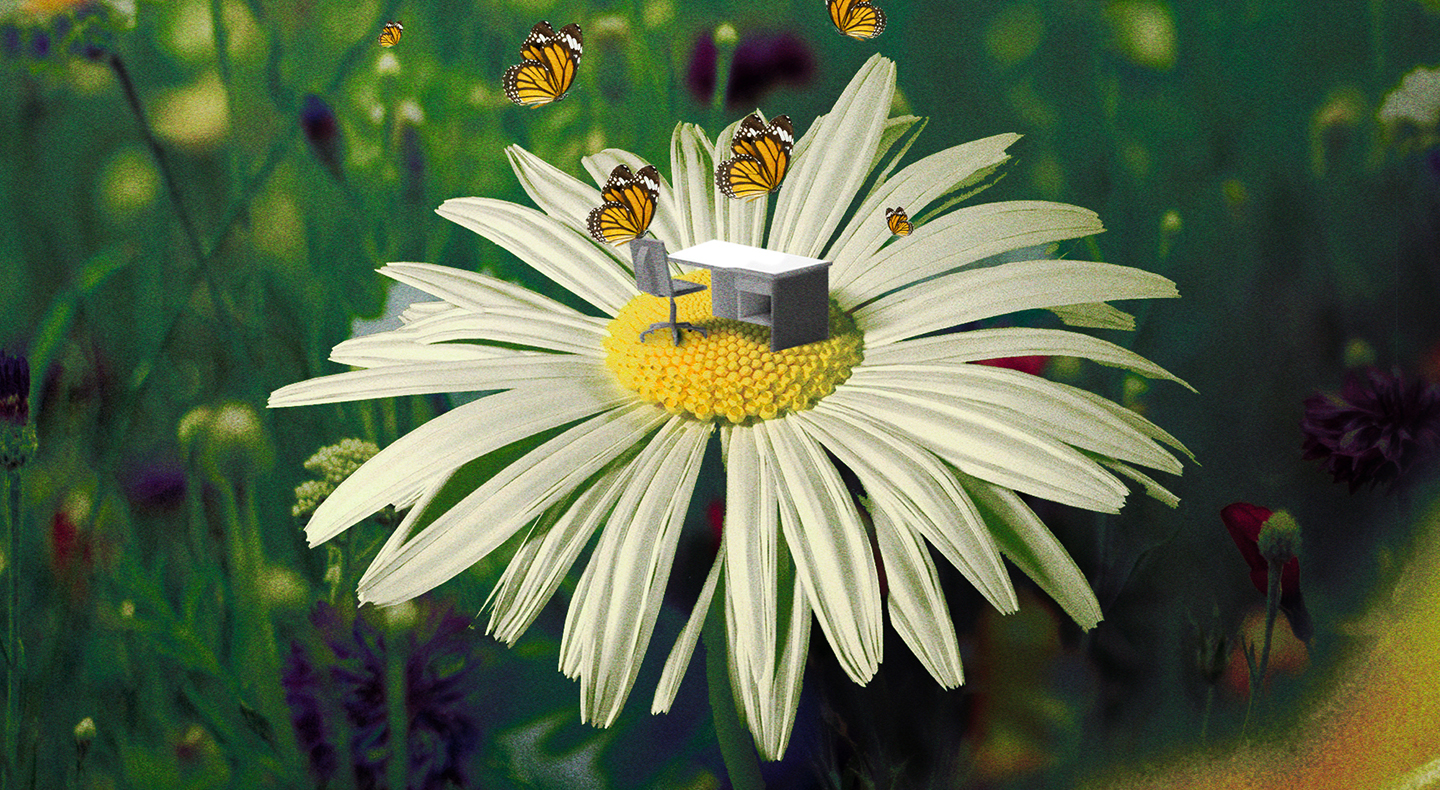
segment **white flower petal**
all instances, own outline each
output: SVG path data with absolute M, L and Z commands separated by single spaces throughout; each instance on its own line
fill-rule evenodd
M 1102 618 L 1099 604 L 1085 577 L 1063 546 L 1015 492 L 963 474 L 957 474 L 957 479 L 972 496 L 984 515 L 1002 551 L 1018 568 L 1032 579 L 1063 608 L 1082 629 L 1092 629 Z
M 725 615 L 730 636 L 730 651 L 741 680 L 737 692 L 746 711 L 757 711 L 772 698 L 771 684 L 776 650 L 776 632 L 778 597 L 779 538 L 777 492 L 764 460 L 766 449 L 757 431 L 747 428 L 730 428 L 725 458 L 726 482 L 725 522 L 721 539 L 731 560 L 725 567 Z
M 389 504 L 399 504 L 401 497 L 419 489 L 423 482 L 437 476 L 446 476 L 464 463 L 533 434 L 634 401 L 633 395 L 604 380 L 587 378 L 540 390 L 515 390 L 488 396 L 462 405 L 434 418 L 395 441 L 356 470 L 321 503 L 305 528 L 309 546 L 318 545 Z
M 555 315 L 558 319 L 587 317 L 568 306 L 515 284 L 493 277 L 452 267 L 412 262 L 391 262 L 382 267 L 379 273 L 441 298 L 451 305 L 478 312 L 493 308 L 528 308 Z M 409 310 L 431 317 L 450 312 L 440 303 L 412 304 Z
M 336 363 L 358 367 L 379 367 L 412 362 L 447 362 L 532 356 L 540 352 L 526 352 L 469 343 L 435 343 L 419 342 L 388 332 L 345 340 L 332 349 L 329 359 Z
M 706 137 L 702 129 L 694 124 L 682 123 L 677 125 L 671 139 L 672 183 L 679 237 L 679 248 L 685 248 L 716 238 L 713 208 L 713 196 L 716 190 L 714 179 L 713 145 Z
M 394 554 L 410 535 L 415 524 L 433 499 L 443 488 L 449 477 L 449 473 L 441 473 L 423 481 L 413 497 L 407 497 L 405 502 L 396 502 L 395 508 L 408 507 L 408 511 L 376 554 L 375 561 L 380 561 Z
M 923 364 L 943 361 L 966 362 L 1022 356 L 1067 356 L 1088 359 L 1109 366 L 1122 368 L 1146 377 L 1173 381 L 1195 392 L 1193 387 L 1154 363 L 1116 344 L 1080 333 L 1051 329 L 1009 327 L 969 331 L 939 336 L 907 340 L 876 347 L 866 344 L 864 365 Z
M 440 344 L 473 340 L 507 343 L 594 357 L 604 356 L 603 343 L 608 334 L 607 321 L 580 315 L 561 315 L 525 308 L 487 308 L 481 311 L 458 308 L 414 321 L 399 328 L 345 341 L 335 347 L 331 358 L 344 357 L 371 344 L 397 340 L 417 345 Z M 524 351 L 460 343 L 487 351 L 481 357 L 503 357 L 526 355 Z
M 873 183 L 862 202 L 868 202 L 871 197 L 885 185 L 894 169 L 905 155 L 928 123 L 928 118 L 910 115 L 886 118 L 870 167 L 866 170 L 872 175 L 866 177 Z M 853 232 L 851 226 L 847 226 L 842 236 Z M 833 251 L 835 248 L 833 244 L 828 250 Z
M 852 291 L 853 279 L 871 269 L 871 258 L 892 236 L 883 214 L 885 209 L 897 206 L 906 208 L 913 219 L 931 202 L 988 174 L 1010 158 L 1004 151 L 1021 136 L 1014 134 L 1002 134 L 956 146 L 926 157 L 905 167 L 896 176 L 885 181 L 864 201 L 854 218 L 827 253 L 827 259 L 832 260 L 831 285 L 833 290 Z M 922 226 L 912 235 L 921 237 L 938 231 L 931 223 Z
M 1134 331 L 1136 325 L 1134 316 L 1103 302 L 1057 306 L 1049 308 L 1065 325 L 1086 328 L 1112 329 L 1122 331 Z
M 1019 424 L 1029 421 L 1046 434 L 1081 449 L 1122 460 L 1131 461 L 1174 474 L 1182 472 L 1181 463 L 1150 438 L 1119 417 L 1078 394 L 1082 390 L 1019 371 L 966 363 L 936 363 L 915 365 L 860 366 L 854 370 L 846 385 L 924 392 L 937 403 L 951 403 L 969 408 L 991 407 L 996 417 L 1010 417 Z
M 937 282 L 925 280 L 1000 253 L 1100 233 L 1104 227 L 1094 211 L 1070 205 L 1040 201 L 1011 201 L 983 204 L 962 208 L 929 221 L 911 235 L 903 237 L 868 258 L 868 265 L 843 286 L 831 286 L 840 306 L 850 309 L 891 291 L 909 286 L 916 286 L 901 292 L 907 300 L 937 293 Z M 1062 304 L 1094 300 L 1073 297 Z M 881 301 L 893 301 L 897 295 L 892 294 Z
M 835 651 L 839 663 L 855 682 L 863 685 L 874 675 L 881 657 L 881 611 L 877 577 L 871 546 L 846 487 L 819 445 L 802 430 L 799 423 L 784 418 L 760 422 L 752 428 L 768 441 L 776 468 L 776 481 L 789 495 L 780 497 L 782 531 L 822 628 Z
M 509 251 L 522 261 L 575 295 L 613 316 L 636 294 L 635 285 L 629 274 L 589 238 L 536 210 L 499 200 L 483 198 L 457 198 L 445 201 L 436 213 L 474 231 Z
M 595 359 L 570 355 L 545 354 L 514 358 L 486 359 L 455 362 L 414 362 L 353 371 L 315 378 L 282 387 L 271 394 L 269 404 L 271 408 L 419 394 L 497 390 L 527 387 L 537 390 L 582 378 L 595 377 L 601 370 Z
M 658 239 L 666 244 L 669 250 L 677 250 L 689 245 L 683 244 L 679 221 L 679 212 L 673 191 L 669 183 L 662 173 L 656 209 L 649 230 Z M 624 164 L 634 173 L 649 163 L 629 152 L 618 149 L 606 149 L 582 159 L 582 164 L 601 188 L 608 181 L 610 174 L 617 165 Z M 601 205 L 597 191 L 595 206 Z
M 757 247 L 763 245 L 768 197 L 746 200 L 732 199 L 725 196 L 717 187 L 711 192 L 716 218 L 716 239 Z M 716 166 L 733 156 L 732 143 L 735 132 L 742 121 L 736 121 L 721 132 L 716 142 L 712 159 Z M 715 179 L 712 171 L 711 182 Z
M 1088 400 L 1098 407 L 1108 411 L 1116 417 L 1126 422 L 1142 433 L 1183 453 L 1194 463 L 1195 457 L 1178 439 L 1134 411 L 1121 405 L 1088 391 L 1076 389 L 1074 393 Z
M 1109 299 L 1178 298 L 1173 281 L 1159 275 L 1133 268 L 1095 262 L 1064 260 L 1037 260 L 1011 263 L 948 274 L 913 288 L 883 297 L 855 311 L 855 319 L 865 334 L 867 349 L 918 335 L 982 319 L 1028 309 Z
M 557 316 L 552 313 L 524 308 L 495 308 L 479 311 L 433 317 L 411 324 L 399 330 L 426 343 L 474 340 L 507 343 L 593 357 L 604 356 L 603 343 L 609 334 L 606 320 L 585 316 Z
M 567 640 L 578 634 L 589 634 L 580 671 L 582 721 L 608 727 L 616 719 L 635 681 L 660 608 L 683 524 L 712 425 L 674 416 L 642 450 L 636 462 L 636 475 L 641 485 L 632 484 L 623 491 L 590 562 L 601 568 L 592 578 L 594 585 L 584 599 L 604 603 L 598 607 L 572 605 L 571 614 L 582 608 L 574 624 L 568 616 L 565 632 Z
M 725 559 L 725 551 L 722 543 L 690 615 L 664 665 L 652 703 L 651 714 L 660 714 L 668 712 L 673 704 L 679 685 L 685 674 L 697 644 L 706 619 L 711 611 L 713 599 L 720 580 Z
M 762 721 L 761 732 L 757 745 L 762 756 L 769 760 L 780 760 L 786 751 L 793 727 L 798 706 L 803 673 L 807 658 L 812 619 L 812 611 L 802 580 L 796 575 L 789 587 L 790 595 L 783 596 L 779 627 L 786 635 L 778 661 L 773 686 L 775 690 L 773 700 L 765 710 L 770 718 L 768 722 Z
M 604 472 L 580 490 L 571 502 L 562 501 L 551 508 L 518 548 L 487 603 L 492 609 L 487 631 L 503 642 L 513 644 L 529 627 L 552 596 L 621 493 L 633 480 L 627 465 Z
M 548 215 L 582 234 L 588 235 L 588 216 L 591 210 L 599 206 L 602 201 L 596 187 L 570 175 L 539 158 L 517 145 L 511 144 L 505 150 L 515 173 L 525 191 L 535 204 Z M 599 248 L 623 266 L 629 258 L 608 245 L 599 245 Z
M 1140 484 L 1145 490 L 1146 494 L 1169 507 L 1174 508 L 1178 507 L 1180 501 L 1177 496 L 1162 486 L 1156 481 L 1128 464 L 1108 458 L 1098 457 L 1095 460 L 1108 468 L 1112 469 Z
M 1019 604 L 1000 553 L 976 508 L 942 462 L 925 449 L 891 433 L 885 425 L 822 401 L 812 410 L 796 414 L 833 454 L 856 474 L 876 510 L 884 511 L 890 520 L 917 530 L 1002 613 L 1014 612 Z
M 866 62 L 844 90 L 831 111 L 811 126 L 805 136 L 814 140 L 793 163 L 780 188 L 769 249 L 815 258 L 829 241 L 866 177 L 869 163 L 885 125 L 896 84 L 896 69 L 892 61 L 875 54 Z
M 888 605 L 892 625 L 937 682 L 947 689 L 957 688 L 964 682 L 957 637 L 933 562 L 922 540 L 906 526 L 891 522 L 884 512 L 877 511 L 873 514 L 878 545 L 883 560 L 889 592 Z
M 599 415 L 563 433 L 509 465 L 414 536 L 387 562 L 371 565 L 360 581 L 361 601 L 387 605 L 411 599 L 452 578 L 510 538 L 522 526 L 596 472 L 601 467 L 642 440 L 664 420 L 663 413 L 644 403 Z
M 1118 513 L 1129 489 L 1093 461 L 1072 448 L 975 409 L 965 409 L 907 393 L 852 386 L 848 382 L 826 399 L 827 403 L 881 420 L 945 461 L 978 478 L 1058 502 L 1101 512 Z

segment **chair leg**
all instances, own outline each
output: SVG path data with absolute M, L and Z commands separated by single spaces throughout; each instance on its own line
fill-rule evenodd
M 670 321 L 654 323 L 640 334 L 640 341 L 644 342 L 646 336 L 658 329 L 668 327 L 672 329 L 673 335 L 673 344 L 678 347 L 682 341 L 681 330 L 688 329 L 699 333 L 703 336 L 708 337 L 708 330 L 687 322 L 678 322 L 677 307 L 673 296 L 670 300 Z

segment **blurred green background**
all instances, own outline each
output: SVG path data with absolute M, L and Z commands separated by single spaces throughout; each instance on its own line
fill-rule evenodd
M 1189 380 L 1199 395 L 1053 360 L 1048 373 L 1136 407 L 1188 445 L 1200 462 L 1174 483 L 1177 511 L 1136 496 L 1121 517 L 1041 511 L 1092 579 L 1108 619 L 1081 636 L 1038 593 L 1003 624 L 952 583 L 971 684 L 942 694 L 894 639 L 879 681 L 863 691 L 846 686 L 828 655 L 813 656 L 791 758 L 764 770 L 773 787 L 851 786 L 919 775 L 952 787 L 1068 787 L 1129 751 L 1149 755 L 1198 744 L 1207 691 L 1193 653 L 1204 629 L 1235 640 L 1244 618 L 1262 604 L 1217 514 L 1237 499 L 1293 511 L 1306 529 L 1303 579 L 1319 636 L 1270 691 L 1269 723 L 1294 723 L 1353 644 L 1342 628 L 1403 565 L 1424 486 L 1352 493 L 1300 458 L 1302 401 L 1364 363 L 1440 376 L 1440 165 L 1434 121 L 1381 122 L 1379 106 L 1412 68 L 1440 64 L 1440 5 L 1416 0 L 1319 1 L 1085 0 L 882 1 L 888 29 L 865 43 L 837 35 L 820 0 L 643 2 L 219 0 L 10 3 L 0 4 L 0 283 L 0 347 L 29 355 L 41 452 L 26 469 L 19 555 L 21 640 L 20 765 L 37 787 L 311 787 L 279 677 L 297 644 L 319 650 L 311 605 L 328 594 L 326 549 L 307 549 L 291 506 L 312 452 L 352 435 L 384 445 L 447 406 L 436 398 L 266 411 L 269 391 L 340 368 L 325 359 L 356 321 L 382 315 L 387 283 L 372 271 L 386 261 L 423 261 L 494 273 L 557 297 L 559 292 L 498 248 L 431 213 L 446 198 L 477 195 L 528 203 L 502 152 L 513 143 L 584 179 L 580 157 L 613 146 L 668 168 L 670 131 L 683 120 L 714 133 L 752 109 L 789 114 L 801 135 L 874 51 L 898 63 L 901 112 L 929 118 L 910 159 L 1001 131 L 1024 133 L 1004 177 L 980 199 L 1051 199 L 1099 211 L 1108 232 L 1067 253 L 1156 271 L 1177 281 L 1182 299 L 1139 307 L 1137 333 L 1100 332 Z M 723 787 L 725 780 L 697 663 L 669 717 L 644 710 L 661 658 L 652 656 L 620 724 L 603 732 L 578 725 L 574 686 L 554 671 L 563 600 L 511 651 L 473 633 L 465 698 L 477 724 L 465 787 Z M 569 97 L 539 110 L 511 106 L 498 83 L 537 20 L 583 24 L 586 53 Z M 473 617 L 503 565 L 486 562 L 430 597 Z M 1235 738 L 1245 711 L 1243 685 L 1218 691 L 1206 723 L 1211 738 Z M 740 34 L 732 80 L 718 89 L 712 31 L 727 23 Z M 423 652 L 403 619 L 373 626 L 389 636 L 390 663 Z M 684 621 L 683 588 L 663 614 L 659 644 Z M 382 50 L 374 39 L 385 21 L 404 22 L 401 44 Z M 389 531 L 378 521 L 356 529 L 356 553 Z M 78 750 L 73 729 L 87 715 L 97 724 L 94 742 Z

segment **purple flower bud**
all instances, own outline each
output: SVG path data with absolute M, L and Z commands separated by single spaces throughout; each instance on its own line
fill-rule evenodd
M 5 55 L 13 57 L 20 54 L 22 45 L 21 34 L 20 30 L 15 24 L 8 24 L 0 25 L 0 51 L 3 51 Z
M 31 56 L 43 59 L 49 55 L 51 47 L 51 40 L 49 34 L 44 31 L 36 31 L 31 38 L 30 43 Z
M 785 84 L 803 85 L 811 79 L 815 70 L 814 55 L 802 39 L 788 32 L 757 35 L 743 38 L 736 47 L 726 88 L 726 106 L 755 104 L 770 90 Z M 716 85 L 718 50 L 711 35 L 699 37 L 693 49 L 685 83 L 698 102 L 708 102 Z
M 331 108 L 325 101 L 315 94 L 306 94 L 300 116 L 302 129 L 317 159 L 338 179 L 342 178 L 340 149 L 342 141 L 339 124 Z
M 0 350 L 0 419 L 16 425 L 23 425 L 29 421 L 29 396 L 31 381 L 28 360 L 23 356 L 14 357 Z

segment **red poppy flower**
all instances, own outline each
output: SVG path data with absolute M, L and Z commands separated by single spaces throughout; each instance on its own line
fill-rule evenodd
M 1232 538 L 1249 566 L 1252 583 L 1263 594 L 1268 594 L 1268 562 L 1259 550 L 1258 539 L 1264 524 L 1274 514 L 1270 509 L 1244 502 L 1235 502 L 1222 509 L 1221 517 Z M 1281 569 L 1281 593 L 1280 608 L 1287 615 L 1296 636 L 1303 641 L 1309 641 L 1312 629 L 1299 584 L 1299 557 L 1292 557 Z

